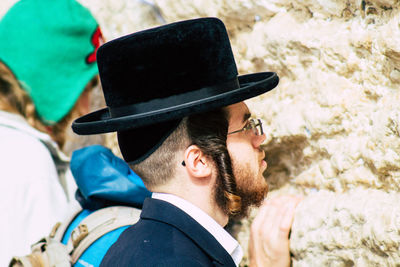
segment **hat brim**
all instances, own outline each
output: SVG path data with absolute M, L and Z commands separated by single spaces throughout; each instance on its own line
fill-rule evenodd
M 154 110 L 148 112 L 118 117 L 111 117 L 109 109 L 105 108 L 88 114 L 79 118 L 73 122 L 72 129 L 76 134 L 85 135 L 107 133 L 117 131 L 122 131 L 130 129 L 137 128 L 159 123 L 164 121 L 175 120 L 193 114 L 203 112 L 237 103 L 270 91 L 278 85 L 279 79 L 276 73 L 272 72 L 262 72 L 260 73 L 250 74 L 238 76 L 240 87 L 236 89 L 199 100 L 194 101 L 171 106 L 166 109 Z

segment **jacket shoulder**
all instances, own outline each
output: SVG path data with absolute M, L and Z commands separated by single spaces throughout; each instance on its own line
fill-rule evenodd
M 177 260 L 188 259 L 200 263 L 201 266 L 212 266 L 216 263 L 221 263 L 218 265 L 234 266 L 234 262 L 229 254 L 207 230 L 191 217 L 183 211 L 169 203 L 161 200 L 153 199 L 146 199 L 144 203 L 141 218 L 138 223 L 132 226 L 122 233 L 119 239 L 110 249 L 104 258 L 101 266 L 159 266 L 165 262 L 172 262 Z
M 210 266 L 211 260 L 191 239 L 174 227 L 164 223 L 150 220 L 141 220 L 123 232 L 118 240 L 109 250 L 103 260 L 101 266 Z

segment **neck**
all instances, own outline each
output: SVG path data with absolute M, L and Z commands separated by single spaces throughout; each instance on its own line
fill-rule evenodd
M 155 188 L 150 189 L 153 192 L 166 193 L 174 195 L 186 200 L 201 209 L 211 217 L 219 224 L 223 227 L 227 224 L 229 219 L 228 215 L 223 212 L 216 203 L 212 188 L 207 186 L 197 186 L 189 185 L 182 183 L 176 183 L 172 182 L 172 183 Z

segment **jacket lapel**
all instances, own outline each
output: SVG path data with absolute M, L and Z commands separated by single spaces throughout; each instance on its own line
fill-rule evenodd
M 215 266 L 236 266 L 232 258 L 228 253 L 210 233 L 190 216 L 180 209 L 169 203 L 158 199 L 146 198 L 143 205 L 143 209 L 141 215 L 141 219 L 150 219 L 169 224 L 180 230 L 202 249 L 207 254 L 216 261 Z

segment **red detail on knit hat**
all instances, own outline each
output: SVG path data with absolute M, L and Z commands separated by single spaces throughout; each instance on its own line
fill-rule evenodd
M 92 36 L 91 41 L 95 49 L 94 50 L 91 54 L 87 56 L 86 61 L 89 64 L 94 63 L 96 60 L 96 54 L 97 50 L 102 43 L 104 43 L 104 39 L 103 38 L 102 33 L 99 27 L 98 26 Z

